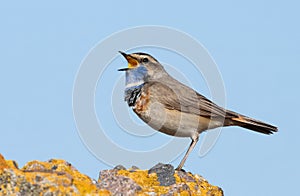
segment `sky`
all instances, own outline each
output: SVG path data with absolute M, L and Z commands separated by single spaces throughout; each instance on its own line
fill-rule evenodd
M 278 126 L 280 131 L 270 137 L 235 127 L 223 128 L 214 147 L 204 156 L 199 156 L 199 150 L 203 136 L 185 164 L 185 169 L 201 175 L 211 183 L 222 188 L 226 195 L 294 195 L 297 187 L 300 175 L 299 131 L 297 125 L 300 106 L 299 76 L 300 52 L 299 2 L 290 0 L 284 1 L 253 1 L 249 2 L 233 1 L 195 1 L 175 3 L 174 1 L 111 1 L 103 3 L 96 1 L 77 2 L 71 1 L 58 1 L 40 2 L 36 1 L 16 2 L 12 1 L 2 2 L 0 8 L 0 62 L 1 66 L 0 79 L 1 96 L 0 101 L 0 130 L 1 134 L 0 153 L 7 159 L 16 160 L 20 166 L 31 160 L 40 160 L 45 161 L 52 158 L 64 159 L 71 163 L 80 171 L 96 179 L 100 170 L 112 168 L 108 160 L 99 159 L 84 140 L 74 116 L 73 91 L 83 63 L 98 46 L 110 37 L 123 30 L 147 25 L 167 27 L 183 32 L 189 35 L 203 46 L 216 64 L 225 90 L 227 108 Z M 163 63 L 170 72 L 179 79 L 210 98 L 210 84 L 206 83 L 205 76 L 194 69 L 192 64 L 181 56 L 167 50 L 150 47 L 145 47 L 134 49 L 117 47 L 122 40 L 117 40 L 118 44 L 111 46 L 116 52 L 97 82 L 94 90 L 95 100 L 95 113 L 106 137 L 122 148 L 132 152 L 154 150 L 158 155 L 155 160 L 145 159 L 148 165 L 154 165 L 161 159 L 160 148 L 170 141 L 178 141 L 178 152 L 171 164 L 176 167 L 188 145 L 189 139 L 175 139 L 147 128 L 125 105 L 122 88 L 124 76 L 117 69 L 126 66 L 126 62 L 116 51 L 121 50 L 137 52 L 141 50 L 150 53 Z M 120 127 L 120 121 L 125 119 L 127 126 L 135 125 L 141 127 L 133 133 Z M 111 153 L 109 158 L 126 165 L 128 161 Z M 99 141 L 100 151 L 104 151 L 108 148 L 100 137 Z M 130 159 L 130 164 L 139 166 L 141 160 Z M 100 68 L 100 60 L 107 58 L 98 54 Z M 90 114 L 80 113 L 88 119 Z M 94 142 L 99 139 L 95 135 Z

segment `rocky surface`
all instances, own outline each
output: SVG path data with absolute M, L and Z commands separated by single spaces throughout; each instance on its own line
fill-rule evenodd
M 140 170 L 137 166 L 127 169 L 120 165 L 112 169 L 100 171 L 99 177 L 98 181 L 93 180 L 89 177 L 81 173 L 69 163 L 63 160 L 52 159 L 46 162 L 38 161 L 33 161 L 29 162 L 23 167 L 19 169 L 16 161 L 7 160 L 6 161 L 0 153 L 0 195 L 44 195 L 48 196 L 61 195 L 151 195 L 149 196 L 162 195 L 168 196 L 175 195 L 207 195 L 219 196 L 223 195 L 222 190 L 218 187 L 211 185 L 202 177 L 196 174 L 194 175 L 190 173 L 182 171 L 175 171 L 172 165 L 159 163 L 149 170 Z

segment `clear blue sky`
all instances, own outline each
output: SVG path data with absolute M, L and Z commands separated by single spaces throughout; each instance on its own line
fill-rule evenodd
M 0 79 L 1 96 L 0 101 L 0 129 L 1 133 L 0 152 L 8 159 L 15 159 L 21 166 L 33 159 L 44 160 L 58 158 L 67 160 L 82 172 L 94 178 L 98 177 L 98 170 L 110 168 L 92 155 L 82 142 L 77 132 L 72 112 L 72 92 L 75 78 L 81 62 L 91 49 L 104 38 L 117 31 L 127 28 L 142 25 L 160 25 L 172 27 L 188 33 L 204 45 L 216 62 L 222 75 L 226 91 L 227 107 L 238 112 L 275 124 L 279 127 L 279 133 L 272 136 L 265 136 L 247 131 L 240 128 L 228 128 L 224 129 L 215 147 L 205 156 L 200 159 L 197 153 L 200 145 L 198 144 L 186 163 L 186 167 L 192 172 L 201 174 L 213 184 L 222 187 L 226 195 L 236 196 L 241 195 L 294 195 L 298 186 L 300 175 L 300 160 L 299 145 L 300 132 L 298 127 L 300 103 L 299 79 L 300 69 L 300 50 L 299 1 L 258 1 L 248 2 L 239 1 L 174 3 L 174 1 L 111 1 L 103 4 L 96 1 L 77 3 L 73 1 L 53 1 L 44 4 L 38 1 L 14 2 L 2 2 L 0 6 L 0 62 L 1 66 Z M 168 137 L 159 133 L 155 139 L 149 137 L 148 143 L 160 144 Z M 155 57 L 168 63 L 168 55 L 154 52 Z M 205 85 L 193 83 L 195 88 L 207 95 Z M 138 139 L 126 141 L 126 137 L 121 144 L 130 144 L 139 143 Z M 114 70 L 127 65 L 120 59 L 121 64 L 113 64 Z M 193 72 L 184 72 L 184 67 L 179 65 L 175 68 L 189 75 Z M 176 166 L 182 157 L 171 163 Z M 104 120 L 114 123 L 113 117 Z M 120 77 L 119 72 L 111 75 Z M 108 82 L 113 82 L 114 78 L 110 77 Z

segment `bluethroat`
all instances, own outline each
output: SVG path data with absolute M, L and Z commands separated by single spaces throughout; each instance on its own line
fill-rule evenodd
M 185 155 L 176 169 L 181 170 L 188 156 L 195 146 L 199 138 L 199 134 L 205 131 L 219 127 L 232 126 L 239 126 L 254 131 L 265 134 L 271 134 L 277 131 L 277 127 L 223 108 L 217 105 L 205 97 L 194 90 L 178 81 L 167 73 L 164 68 L 155 58 L 148 54 L 144 53 L 136 53 L 128 54 L 120 52 L 126 59 L 129 67 L 118 70 L 126 72 L 125 101 L 142 120 L 154 129 L 169 135 L 180 137 L 190 137 L 192 141 Z

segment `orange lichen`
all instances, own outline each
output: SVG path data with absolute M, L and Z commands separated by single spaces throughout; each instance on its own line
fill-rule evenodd
M 102 181 L 95 182 L 89 177 L 81 173 L 69 163 L 63 160 L 52 159 L 46 162 L 36 161 L 29 161 L 24 167 L 20 169 L 15 161 L 5 160 L 0 153 L 0 195 L 14 195 L 18 194 L 23 195 L 42 195 L 48 193 L 52 193 L 55 195 L 65 195 L 69 194 L 74 195 L 110 195 L 113 193 L 98 185 Z M 120 170 L 106 170 L 106 174 L 121 177 L 130 178 L 135 187 L 139 187 L 133 195 L 153 195 L 170 194 L 187 196 L 190 195 L 210 195 L 219 196 L 223 195 L 222 190 L 216 186 L 210 185 L 203 177 L 184 172 L 179 173 L 176 170 L 174 175 L 176 183 L 169 186 L 161 186 L 157 174 L 153 173 L 149 174 L 147 170 L 142 170 L 122 169 Z
M 160 186 L 157 177 L 155 173 L 150 174 L 149 175 L 147 170 L 138 170 L 131 172 L 127 170 L 119 170 L 117 175 L 122 175 L 130 178 L 136 182 L 137 184 L 141 186 L 142 190 L 137 193 L 139 195 L 145 195 L 145 193 L 153 192 L 159 195 L 168 193 L 171 189 L 173 187 L 169 186 Z M 220 196 L 224 194 L 222 192 L 218 187 L 210 185 L 206 180 L 194 177 L 192 174 L 188 174 L 194 181 L 195 182 L 190 182 L 183 178 L 182 178 L 175 172 L 174 176 L 176 180 L 176 184 L 186 184 L 189 188 L 191 190 L 181 190 L 180 195 L 211 195 Z
M 34 171 L 38 172 L 39 171 L 45 173 L 48 177 L 50 182 L 54 181 L 58 181 L 63 187 L 74 185 L 77 189 L 79 194 L 95 193 L 97 192 L 97 188 L 96 186 L 89 177 L 83 174 L 82 174 L 77 170 L 69 163 L 63 160 L 61 160 L 51 159 L 50 161 L 46 162 L 32 161 L 26 164 L 22 169 L 24 171 L 30 172 L 34 167 Z M 53 179 L 49 176 L 47 175 L 52 175 Z M 28 179 L 30 182 L 34 182 L 32 180 Z
M 0 154 L 0 170 L 4 170 L 2 169 L 7 168 L 9 167 L 6 162 L 3 156 Z
M 150 187 L 159 185 L 159 181 L 158 183 L 156 174 L 147 174 L 149 173 L 145 170 L 137 170 L 133 172 L 131 172 L 127 170 L 120 170 L 119 169 L 118 174 L 121 175 L 128 177 L 132 179 L 138 184 L 144 187 Z
M 18 169 L 18 164 L 13 160 L 7 160 L 6 162 L 9 167 L 10 168 L 14 169 Z
M 142 191 L 138 192 L 141 194 L 145 193 L 146 192 L 154 192 L 158 194 L 163 194 L 167 193 L 168 189 L 168 187 L 161 186 L 158 184 L 160 184 L 158 180 L 157 179 L 157 175 L 154 173 L 150 174 L 149 175 L 147 170 L 137 170 L 133 172 L 131 172 L 127 170 L 119 170 L 118 173 L 118 175 L 122 175 L 130 178 L 136 182 L 136 183 L 142 187 Z
M 19 192 L 25 190 L 21 190 L 25 186 L 36 186 L 42 191 L 60 194 L 65 195 L 63 194 L 72 193 L 72 195 L 98 194 L 109 195 L 109 191 L 105 190 L 98 189 L 97 187 L 89 177 L 81 173 L 77 170 L 70 164 L 63 160 L 55 160 L 53 159 L 47 162 L 35 161 L 28 162 L 22 169 L 18 169 L 18 166 L 16 162 L 10 160 L 6 161 L 0 153 L 0 169 L 2 169 L 1 178 L 4 178 L 5 184 L 0 186 L 1 194 L 10 194 Z M 14 186 L 13 188 L 11 184 L 12 178 L 15 178 Z M 39 192 L 40 195 L 44 192 Z M 32 193 L 31 191 L 26 194 Z M 5 169 L 11 169 L 9 170 L 3 170 Z

